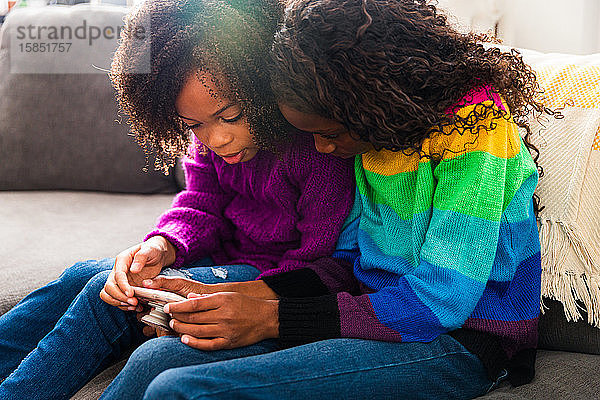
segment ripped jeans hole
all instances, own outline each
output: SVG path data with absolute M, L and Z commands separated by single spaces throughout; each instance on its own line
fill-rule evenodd
M 228 278 L 227 277 L 228 272 L 227 269 L 220 267 L 211 267 L 211 270 L 214 276 L 218 278 L 224 279 Z

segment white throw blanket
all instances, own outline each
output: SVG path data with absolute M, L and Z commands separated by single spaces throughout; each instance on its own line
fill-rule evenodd
M 534 141 L 541 153 L 539 160 L 545 174 L 540 180 L 537 190 L 544 208 L 539 217 L 540 238 L 542 247 L 542 296 L 562 301 L 567 320 L 574 321 L 581 319 L 582 304 L 588 315 L 588 323 L 600 328 L 600 54 L 589 56 L 545 55 L 524 53 L 524 58 L 535 70 L 541 85 L 546 91 L 546 103 L 553 108 L 566 107 L 561 111 L 565 118 L 558 120 L 551 118 L 532 123 Z

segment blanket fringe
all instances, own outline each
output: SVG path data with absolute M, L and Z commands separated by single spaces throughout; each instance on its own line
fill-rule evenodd
M 542 278 L 542 296 L 557 300 L 562 303 L 567 321 L 577 321 L 583 318 L 582 312 L 587 312 L 587 322 L 595 327 L 600 328 L 600 257 L 594 253 L 593 247 L 585 241 L 574 226 L 560 221 L 542 220 L 538 222 L 541 244 Z M 579 262 L 569 266 L 568 271 L 565 267 L 566 258 L 570 251 L 574 252 Z M 541 308 L 542 314 L 545 308 L 542 302 Z

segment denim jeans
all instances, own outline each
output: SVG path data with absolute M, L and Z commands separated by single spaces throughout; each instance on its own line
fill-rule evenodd
M 230 350 L 214 351 L 203 351 L 194 349 L 182 343 L 178 337 L 164 336 L 149 340 L 136 349 L 129 358 L 124 368 L 104 392 L 101 399 L 111 399 L 128 400 L 141 399 L 148 385 L 161 373 L 165 371 L 175 371 L 184 367 L 246 357 L 276 351 L 278 347 L 275 340 L 266 340 L 254 345 Z M 171 399 L 169 395 L 162 399 Z
M 105 392 L 102 399 L 140 399 L 147 384 L 143 400 L 184 399 L 291 399 L 470 399 L 486 393 L 494 383 L 487 378 L 482 362 L 449 335 L 443 335 L 430 343 L 394 343 L 356 339 L 332 339 L 278 351 L 273 341 L 265 341 L 249 347 L 211 352 L 196 350 L 182 344 L 177 338 L 163 337 L 146 342 L 133 353 L 125 367 Z
M 11 310 L 0 318 L 0 399 L 68 399 L 97 373 L 126 354 L 131 348 L 139 345 L 147 339 L 142 333 L 134 312 L 125 312 L 103 302 L 99 295 L 114 264 L 114 259 L 78 263 L 64 271 L 58 279 L 31 293 Z M 209 283 L 254 279 L 260 273 L 252 266 L 227 266 L 215 268 L 207 267 L 209 260 L 203 260 L 185 269 L 188 277 Z

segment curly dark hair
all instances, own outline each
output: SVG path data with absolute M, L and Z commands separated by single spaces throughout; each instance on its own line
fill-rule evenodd
M 280 114 L 270 87 L 268 68 L 269 53 L 274 33 L 281 18 L 283 9 L 278 0 L 154 0 L 144 2 L 127 16 L 120 44 L 113 58 L 110 76 L 117 93 L 116 97 L 122 109 L 129 119 L 132 132 L 148 156 L 154 149 L 156 153 L 155 167 L 166 172 L 174 163 L 176 157 L 186 152 L 191 140 L 188 131 L 175 112 L 175 101 L 187 78 L 198 71 L 207 71 L 223 80 L 215 82 L 224 97 L 229 97 L 240 104 L 256 143 L 261 148 L 274 149 L 275 139 L 290 127 Z M 150 31 L 145 40 L 140 40 L 140 32 L 149 27 Z
M 538 151 L 530 142 L 531 131 L 527 122 L 530 114 L 554 113 L 543 105 L 540 87 L 533 72 L 516 51 L 504 52 L 495 47 L 487 48 L 479 42 L 490 39 L 484 35 L 457 33 L 429 0 L 291 0 L 285 10 L 283 25 L 275 36 L 272 52 L 271 78 L 273 91 L 279 101 L 304 113 L 315 114 L 340 122 L 360 139 L 369 142 L 378 150 L 383 148 L 394 151 L 420 151 L 424 139 L 451 126 L 476 134 L 484 127 L 481 121 L 490 118 L 511 118 L 526 131 L 524 141 L 532 153 L 537 165 Z M 481 87 L 491 87 L 507 102 L 511 115 L 491 105 L 478 105 L 464 118 L 447 111 L 471 91 Z

